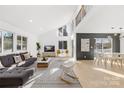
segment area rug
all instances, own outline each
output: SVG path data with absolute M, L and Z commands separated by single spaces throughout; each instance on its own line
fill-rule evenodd
M 40 69 L 37 71 L 37 75 L 39 72 L 40 76 L 40 77 L 36 79 L 32 86 L 30 87 L 33 88 L 80 88 L 81 87 L 79 82 L 80 81 L 76 80 L 72 83 L 67 83 L 61 80 L 60 76 L 62 72 L 61 66 L 63 63 L 64 62 L 59 62 L 60 59 L 56 58 L 58 59 L 55 58 L 53 59 L 52 59 L 50 63 L 48 68 Z M 67 60 L 62 60 L 64 61 L 68 60 L 66 59 Z

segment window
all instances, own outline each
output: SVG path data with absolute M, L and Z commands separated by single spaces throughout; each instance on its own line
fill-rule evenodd
M 58 31 L 59 29 L 59 34 L 57 35 L 62 36 L 68 36 L 67 28 L 66 24 L 65 26 L 59 28 Z
M 63 27 L 63 36 L 68 36 L 67 29 L 66 25 L 64 26 Z
M 21 36 L 17 36 L 17 50 L 21 50 Z
M 27 50 L 27 38 L 26 37 L 22 37 L 22 50 Z
M 0 32 L 0 52 L 2 52 L 2 32 Z
M 13 33 L 9 32 L 3 32 L 4 42 L 3 40 L 4 46 L 4 51 L 13 51 Z
M 112 51 L 112 38 L 111 37 L 109 38 L 95 38 L 95 53 L 111 53 Z
M 59 49 L 67 49 L 67 41 L 59 41 Z
M 76 26 L 80 23 L 82 19 L 86 14 L 84 7 L 85 6 L 82 6 L 78 14 L 75 19 L 76 25 Z

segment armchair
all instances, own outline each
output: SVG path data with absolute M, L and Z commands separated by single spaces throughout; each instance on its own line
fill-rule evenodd
M 75 79 L 76 81 L 77 79 L 77 78 L 74 73 L 73 70 L 73 68 L 75 64 L 75 63 L 72 59 L 70 60 L 69 60 L 63 63 L 65 64 L 62 65 L 62 69 L 63 71 L 61 75 L 61 80 L 62 80 L 68 83 L 73 83 Z

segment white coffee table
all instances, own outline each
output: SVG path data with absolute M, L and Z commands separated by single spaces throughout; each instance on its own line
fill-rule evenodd
M 49 57 L 46 61 L 38 60 L 37 61 L 37 68 L 39 68 L 48 67 L 51 59 Z

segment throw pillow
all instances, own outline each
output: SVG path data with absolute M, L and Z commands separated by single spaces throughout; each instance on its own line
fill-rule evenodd
M 21 65 L 25 64 L 25 61 L 23 61 L 19 63 L 18 62 L 17 66 L 21 66 Z
M 30 57 L 31 56 L 27 53 L 25 54 L 23 54 L 25 58 L 25 59 L 29 59 Z
M 19 56 L 14 56 L 15 63 L 18 63 L 22 61 L 21 57 Z
M 4 68 L 4 67 L 1 62 L 0 60 L 0 69 L 3 68 Z

